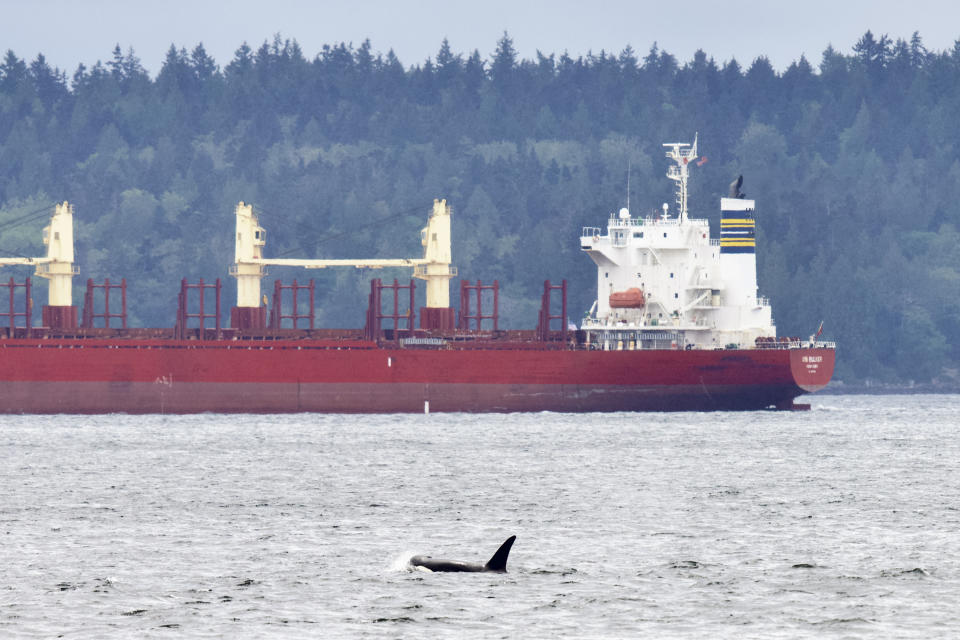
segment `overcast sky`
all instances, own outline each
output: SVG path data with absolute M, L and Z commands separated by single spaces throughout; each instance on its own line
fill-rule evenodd
M 522 58 L 533 59 L 538 49 L 546 54 L 568 52 L 572 57 L 602 50 L 619 54 L 629 43 L 642 57 L 654 42 L 684 62 L 700 47 L 720 63 L 734 57 L 745 67 L 759 55 L 766 55 L 779 71 L 804 54 L 816 66 L 828 43 L 845 54 L 866 30 L 906 39 L 918 30 L 929 50 L 950 49 L 960 36 L 960 3 L 956 0 L 717 0 L 611 0 L 485 0 L 478 2 L 426 0 L 357 0 L 349 1 L 237 0 L 218 2 L 202 0 L 0 0 L 0 53 L 10 49 L 29 62 L 42 52 L 50 64 L 72 74 L 78 65 L 110 60 L 113 46 L 132 47 L 146 69 L 155 76 L 171 43 L 192 50 L 200 41 L 223 68 L 245 40 L 254 49 L 277 34 L 298 41 L 307 58 L 313 58 L 324 44 L 347 42 L 356 46 L 369 37 L 374 51 L 385 53 L 392 48 L 406 67 L 434 57 L 445 36 L 454 51 L 467 54 L 476 48 L 487 59 L 506 30 Z

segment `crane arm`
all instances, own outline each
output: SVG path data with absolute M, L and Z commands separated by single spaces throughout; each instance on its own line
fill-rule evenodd
M 6 258 L 0 258 L 0 266 L 30 265 L 47 264 L 51 262 L 51 259 L 47 257 L 39 258 L 13 257 Z
M 357 260 L 343 259 L 319 259 L 315 260 L 305 259 L 256 259 L 249 261 L 251 264 L 301 267 L 309 269 L 320 269 L 331 267 L 353 266 L 357 268 L 372 268 L 376 269 L 390 267 L 413 267 L 428 264 L 428 260 L 422 259 L 361 259 Z

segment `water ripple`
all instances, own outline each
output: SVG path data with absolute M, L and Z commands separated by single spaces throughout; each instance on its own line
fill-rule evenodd
M 6 569 L 0 600 L 0 635 L 7 637 L 292 637 L 561 637 L 955 637 L 960 635 L 960 557 L 957 553 L 960 487 L 955 468 L 960 455 L 960 396 L 821 396 L 810 412 L 713 414 L 586 414 L 378 416 L 0 416 L 0 477 L 6 492 L 0 507 L 0 561 Z M 506 574 L 429 574 L 409 570 L 409 558 L 418 553 L 482 563 L 511 534 L 518 535 Z

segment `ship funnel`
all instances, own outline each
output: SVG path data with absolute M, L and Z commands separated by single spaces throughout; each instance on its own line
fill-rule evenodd
M 721 198 L 721 226 L 720 255 L 721 267 L 724 273 L 728 275 L 726 292 L 727 304 L 735 306 L 755 306 L 757 296 L 755 224 L 754 211 L 756 201 L 738 197 L 734 198 Z M 739 191 L 742 181 L 742 176 L 731 187 L 731 192 L 742 196 Z

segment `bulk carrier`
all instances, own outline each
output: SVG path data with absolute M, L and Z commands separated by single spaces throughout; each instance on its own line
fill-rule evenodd
M 654 214 L 636 217 L 626 208 L 611 215 L 605 227 L 584 227 L 579 246 L 597 265 L 597 300 L 579 326 L 568 321 L 567 284 L 546 282 L 535 330 L 503 330 L 499 327 L 498 284 L 460 280 L 460 305 L 457 311 L 450 304 L 450 280 L 457 276 L 450 250 L 451 210 L 445 201 L 437 199 L 421 236 L 422 258 L 351 260 L 265 259 L 266 234 L 251 206 L 241 202 L 236 209 L 235 264 L 229 268 L 237 283 L 237 304 L 231 308 L 227 327 L 222 322 L 221 282 L 181 282 L 175 323 L 169 328 L 128 328 L 126 282 L 87 283 L 82 310 L 73 304 L 73 211 L 69 203 L 58 204 L 43 237 L 48 255 L 37 258 L 0 258 L 0 266 L 28 265 L 49 282 L 49 299 L 34 327 L 31 280 L 3 282 L 9 302 L 5 326 L 0 327 L 0 413 L 386 412 L 637 411 L 796 409 L 795 397 L 824 388 L 834 373 L 835 344 L 818 340 L 820 331 L 806 340 L 777 337 L 768 300 L 757 295 L 754 202 L 743 197 L 736 182 L 721 203 L 720 239 L 711 239 L 708 221 L 688 216 L 687 181 L 698 150 L 695 142 L 665 144 L 671 164 L 667 176 L 678 186 L 675 211 L 666 204 Z M 364 328 L 341 330 L 314 327 L 314 284 L 274 282 L 272 300 L 260 290 L 269 265 L 295 266 L 310 269 L 348 266 L 367 268 L 406 267 L 414 270 L 410 282 L 372 280 Z M 426 305 L 415 312 L 416 280 L 426 281 Z

